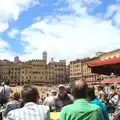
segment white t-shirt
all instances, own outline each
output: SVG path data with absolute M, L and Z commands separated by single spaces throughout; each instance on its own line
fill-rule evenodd
M 5 89 L 5 94 L 7 98 L 9 97 L 11 92 L 12 92 L 12 90 L 9 86 L 5 85 L 3 86 L 1 86 L 0 89 L 0 93 L 3 92 L 4 92 Z

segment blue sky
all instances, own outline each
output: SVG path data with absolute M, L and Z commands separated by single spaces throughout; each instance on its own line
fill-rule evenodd
M 120 0 L 39 0 L 5 0 L 3 1 L 1 0 L 0 9 L 0 59 L 8 59 L 13 60 L 14 57 L 18 55 L 21 60 L 36 59 L 42 59 L 42 53 L 45 49 L 48 53 L 48 59 L 53 57 L 57 60 L 62 59 L 73 60 L 78 58 L 90 56 L 94 56 L 97 51 L 108 51 L 120 48 Z

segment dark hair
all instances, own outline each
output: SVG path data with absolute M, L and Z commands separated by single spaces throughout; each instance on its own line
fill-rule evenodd
M 72 82 L 71 87 L 71 92 L 73 96 L 75 99 L 86 98 L 87 96 L 87 89 L 88 87 L 85 81 L 83 80 L 79 80 Z
M 13 99 L 15 100 L 19 100 L 20 98 L 20 93 L 16 92 L 13 94 Z
M 112 88 L 110 89 L 115 90 L 115 87 L 113 86 L 110 87 Z
M 37 88 L 31 85 L 25 85 L 22 90 L 21 93 L 24 103 L 30 102 L 34 102 L 37 103 L 37 97 L 39 97 L 39 93 Z
M 102 90 L 104 91 L 104 87 L 102 86 L 98 86 L 98 89 L 99 91 Z
M 120 86 L 120 82 L 117 82 L 116 84 L 116 88 L 119 84 Z
M 87 93 L 87 97 L 90 101 L 95 99 L 96 98 L 95 94 L 95 90 L 93 86 L 92 87 L 88 87 Z
M 4 83 L 9 86 L 11 84 L 9 83 L 11 82 L 7 81 Z
M 66 89 L 66 93 L 71 94 L 70 86 L 67 86 Z

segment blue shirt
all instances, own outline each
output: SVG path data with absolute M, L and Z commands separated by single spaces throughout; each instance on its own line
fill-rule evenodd
M 109 118 L 107 109 L 105 105 L 97 98 L 96 98 L 90 102 L 93 104 L 97 104 L 96 105 L 100 106 L 101 109 L 105 120 L 111 120 Z

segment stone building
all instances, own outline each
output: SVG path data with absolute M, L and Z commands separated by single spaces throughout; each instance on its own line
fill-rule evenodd
M 66 61 L 60 60 L 59 62 L 55 62 L 53 59 L 53 57 L 49 63 L 48 62 L 47 69 L 46 68 L 47 72 L 46 74 L 47 76 L 47 81 L 54 81 L 55 84 L 66 83 Z
M 19 82 L 17 83 L 21 82 L 19 83 L 35 82 L 44 82 L 46 79 L 46 69 L 45 71 L 46 67 L 46 63 L 47 65 L 46 61 L 42 60 L 29 60 L 31 61 L 23 62 L 14 63 L 10 66 L 9 71 L 10 81 L 14 83 Z
M 42 55 L 43 58 L 41 59 L 47 61 L 47 52 L 45 50 Z
M 104 60 L 113 58 L 117 58 L 120 57 L 120 49 L 116 49 L 118 50 L 115 50 L 108 52 L 105 53 L 100 55 L 99 58 L 100 56 L 100 60 Z
M 99 54 L 100 60 L 105 60 L 115 58 L 120 58 L 120 49 L 115 50 L 111 51 L 110 51 L 100 55 Z M 110 73 L 112 74 L 109 76 L 105 75 L 101 75 L 101 78 L 105 78 L 106 79 L 107 78 L 108 79 L 112 77 L 114 77 L 114 73 Z
M 99 79 L 100 75 L 98 74 L 92 73 L 91 67 L 90 69 L 87 64 L 87 63 L 91 61 L 99 60 L 99 57 L 95 57 L 91 58 L 82 60 L 82 78 L 86 80 L 87 81 L 95 81 Z
M 70 64 L 70 80 L 73 81 L 79 79 L 85 79 L 87 81 L 96 81 L 98 78 L 100 76 L 91 72 L 91 68 L 89 68 L 87 64 L 89 61 L 93 61 L 99 59 L 98 57 L 93 57 L 95 58 L 88 58 L 78 59 L 74 61 L 71 61 Z
M 31 60 L 24 62 L 19 61 L 17 62 L 12 62 L 5 60 L 1 60 L 0 63 L 0 80 L 3 81 L 9 81 L 14 84 L 15 83 L 23 84 L 26 83 L 48 83 L 53 84 L 64 83 L 66 79 L 66 63 L 62 61 L 58 62 L 56 62 L 52 59 L 49 63 L 48 65 L 46 60 Z
M 0 82 L 5 81 L 9 81 L 10 80 L 9 71 L 10 66 L 14 63 L 8 60 L 3 59 L 5 60 L 0 60 Z
M 66 79 L 67 83 L 70 83 L 70 64 L 66 66 Z
M 54 74 L 55 76 L 55 80 L 56 84 L 65 83 L 66 83 L 66 62 L 64 62 L 58 61 L 60 62 L 55 62 L 54 65 L 55 70 Z
M 78 60 L 72 61 L 70 63 L 70 80 L 72 81 L 78 79 L 85 79 L 87 81 L 93 81 L 100 80 L 104 78 L 108 77 L 110 76 L 101 75 L 93 73 L 92 72 L 91 68 L 89 68 L 87 63 L 91 61 L 102 60 L 114 58 L 120 57 L 120 49 L 116 49 L 118 50 L 114 50 L 109 52 L 98 52 L 96 53 L 96 57 L 90 58 L 76 59 Z

